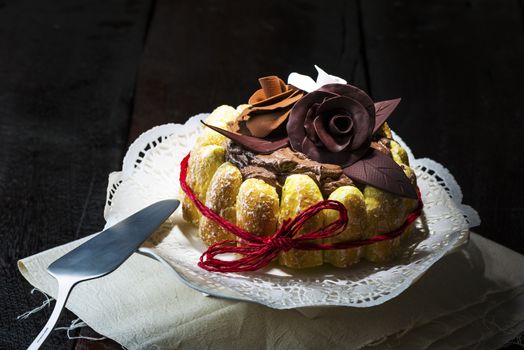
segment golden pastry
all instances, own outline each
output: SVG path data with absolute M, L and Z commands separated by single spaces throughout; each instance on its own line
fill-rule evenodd
M 276 232 L 278 220 L 279 199 L 275 188 L 261 180 L 257 179 L 247 179 L 241 184 L 237 198 L 236 209 L 236 216 L 237 226 L 257 236 L 267 236 Z
M 239 112 L 231 106 L 224 105 L 218 107 L 207 117 L 205 121 L 207 124 L 222 128 L 227 128 L 236 118 L 239 114 Z M 205 128 L 198 136 L 194 148 L 197 149 L 204 146 L 211 145 L 225 146 L 227 138 L 220 134 L 214 131 L 209 128 Z
M 348 214 L 348 223 L 346 229 L 334 238 L 325 239 L 325 243 L 334 243 L 344 241 L 352 241 L 362 239 L 366 226 L 366 205 L 364 197 L 360 190 L 354 186 L 343 186 L 338 188 L 330 195 L 328 199 L 338 201 L 344 205 Z M 324 261 L 338 267 L 348 267 L 358 262 L 360 259 L 362 247 L 339 250 L 330 250 L 324 251 Z M 334 210 L 330 210 L 325 213 L 326 219 L 326 224 L 336 221 L 339 216 L 339 212 Z
M 225 219 L 233 223 L 236 223 L 236 205 L 238 193 L 242 182 L 242 176 L 239 170 L 230 163 L 226 162 L 219 166 L 212 178 L 206 194 L 205 205 Z M 213 221 L 205 217 L 201 217 L 199 225 L 199 234 L 202 240 L 208 245 L 225 240 L 233 240 L 237 237 L 225 230 Z
M 288 176 L 282 189 L 282 194 L 279 217 L 280 225 L 285 219 L 293 218 L 303 210 L 320 201 L 323 200 L 321 192 L 317 185 L 309 176 L 300 174 L 296 174 Z M 279 258 L 279 263 L 287 267 L 298 268 L 304 268 L 322 265 L 323 261 L 323 257 L 322 251 L 308 251 L 292 249 L 287 252 L 282 252 Z M 299 234 L 307 233 L 323 227 L 325 220 L 325 212 L 320 212 L 310 219 L 300 230 Z
M 409 166 L 409 161 L 407 153 L 400 145 L 400 144 L 393 140 L 390 140 L 389 142 L 393 160 L 399 164 L 403 164 Z
M 404 207 L 402 202 L 403 198 L 385 192 L 370 186 L 366 186 L 364 190 L 367 218 L 366 238 L 369 237 L 389 232 L 401 226 L 405 219 L 404 212 Z M 367 260 L 374 262 L 383 262 L 388 261 L 397 255 L 400 244 L 400 237 L 382 242 L 376 243 L 366 246 L 364 255 Z
M 207 190 L 210 182 L 217 168 L 225 161 L 224 157 L 225 151 L 224 147 L 213 145 L 209 145 L 196 148 L 192 151 L 189 160 L 187 177 L 186 181 L 189 186 L 197 196 L 200 201 L 204 203 L 205 202 Z M 185 220 L 197 226 L 201 216 L 201 215 L 192 202 L 188 198 L 184 196 L 182 203 L 183 216 Z

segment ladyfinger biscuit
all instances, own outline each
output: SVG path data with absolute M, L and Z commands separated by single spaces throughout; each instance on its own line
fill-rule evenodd
M 228 161 L 219 166 L 212 178 L 206 194 L 205 205 L 223 218 L 233 223 L 236 223 L 236 205 L 237 197 L 242 181 L 242 176 L 239 170 Z M 213 221 L 205 217 L 201 217 L 199 225 L 199 235 L 204 242 L 209 245 L 225 240 L 233 240 L 237 238 L 234 235 L 225 230 Z
M 365 204 L 366 202 L 367 222 L 366 237 L 372 236 L 389 232 L 401 226 L 405 219 L 403 202 L 403 198 L 380 190 L 371 186 L 366 186 L 364 190 Z M 386 262 L 393 258 L 398 252 L 400 244 L 400 237 L 376 243 L 366 246 L 364 255 L 366 259 L 373 262 Z
M 189 186 L 201 202 L 205 202 L 207 190 L 214 174 L 218 167 L 225 162 L 225 150 L 222 146 L 210 145 L 194 149 L 191 153 L 188 166 L 188 171 L 186 181 Z M 201 215 L 192 202 L 185 195 L 182 202 L 183 218 L 197 226 Z
M 279 217 L 280 226 L 285 219 L 293 218 L 305 209 L 318 202 L 324 200 L 320 191 L 317 185 L 309 176 L 301 174 L 296 174 L 288 176 L 282 189 L 282 193 Z M 304 268 L 322 265 L 323 261 L 323 255 L 322 251 L 307 251 L 292 249 L 286 252 L 282 252 L 279 258 L 280 264 L 288 267 L 297 268 Z M 300 231 L 298 235 L 310 232 L 323 227 L 325 216 L 323 212 L 320 212 L 306 222 Z
M 257 236 L 267 236 L 276 232 L 278 221 L 279 199 L 275 187 L 272 186 L 259 179 L 247 179 L 241 185 L 238 193 L 236 205 L 236 216 L 237 226 Z
M 399 165 L 403 164 L 409 166 L 409 160 L 408 155 L 404 148 L 401 147 L 399 143 L 393 140 L 390 140 L 389 145 L 393 160 Z
M 329 199 L 341 202 L 346 208 L 348 215 L 348 223 L 346 229 L 334 238 L 325 239 L 325 243 L 334 243 L 342 241 L 358 240 L 364 236 L 364 232 L 366 228 L 366 205 L 364 196 L 359 189 L 354 186 L 343 186 L 338 188 L 330 195 Z M 340 250 L 334 250 L 324 251 L 324 261 L 338 267 L 347 267 L 357 263 L 360 259 L 362 248 L 355 248 Z M 329 210 L 325 212 L 326 220 L 326 224 L 336 221 L 340 214 L 334 210 Z
M 223 105 L 218 107 L 206 118 L 205 122 L 210 125 L 218 127 L 224 129 L 229 129 L 229 124 L 233 122 L 239 114 L 237 110 L 229 105 Z M 209 128 L 205 127 L 204 126 L 204 130 L 199 134 L 195 143 L 194 149 L 205 146 L 212 145 L 225 146 L 227 139 L 226 137 Z
M 390 128 L 387 122 L 383 122 L 385 123 L 378 129 L 376 134 L 377 134 L 380 136 L 385 137 L 389 139 L 392 139 L 392 133 Z
M 418 206 L 418 200 L 410 198 L 402 198 L 402 204 L 404 211 L 404 217 L 406 218 L 408 214 L 415 210 Z M 401 164 L 401 167 L 406 175 L 410 180 L 410 181 L 416 187 L 416 176 L 412 168 L 407 165 Z M 405 231 L 401 235 L 401 240 L 408 238 L 413 231 L 416 223 L 412 223 L 411 225 L 407 227 Z

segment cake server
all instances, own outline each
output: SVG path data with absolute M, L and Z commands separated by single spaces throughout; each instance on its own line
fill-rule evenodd
M 47 269 L 48 273 L 58 281 L 58 293 L 53 311 L 47 323 L 28 349 L 32 350 L 39 349 L 55 325 L 73 287 L 80 282 L 105 276 L 115 270 L 137 250 L 141 245 L 176 209 L 179 205 L 179 200 L 172 199 L 157 202 L 139 211 L 109 228 L 97 234 L 97 235 L 66 254 L 49 265 Z

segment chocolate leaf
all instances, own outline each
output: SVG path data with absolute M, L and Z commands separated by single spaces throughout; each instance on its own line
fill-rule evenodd
M 221 134 L 226 137 L 252 151 L 263 154 L 268 154 L 273 152 L 278 149 L 285 147 L 289 144 L 288 138 L 286 137 L 282 139 L 274 141 L 270 141 L 251 136 L 243 135 L 235 133 L 207 124 L 202 121 L 202 124 Z
M 381 127 L 391 114 L 397 107 L 401 100 L 400 98 L 396 99 L 377 102 L 374 104 L 375 108 L 375 124 L 373 132 L 374 133 Z
M 250 119 L 244 122 L 239 122 L 240 130 L 242 134 L 249 136 L 253 136 L 259 138 L 263 138 L 267 136 L 272 132 L 278 128 L 288 117 L 290 111 L 284 112 L 276 110 L 278 111 L 267 112 L 262 114 L 258 114 L 254 119 L 255 114 L 253 112 Z M 246 127 L 248 132 L 244 133 L 242 132 Z M 245 125 L 245 128 L 242 127 Z
M 354 181 L 364 183 L 399 196 L 417 199 L 417 194 L 415 188 L 398 164 L 391 158 L 379 151 L 373 149 L 370 153 L 351 165 L 342 169 L 345 174 Z

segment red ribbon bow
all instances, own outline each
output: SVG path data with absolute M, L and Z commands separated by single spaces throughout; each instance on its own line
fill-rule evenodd
M 402 226 L 390 232 L 361 240 L 348 241 L 333 243 L 315 243 L 310 241 L 321 239 L 330 238 L 338 235 L 346 228 L 348 221 L 347 211 L 343 204 L 337 201 L 329 200 L 323 200 L 302 211 L 295 218 L 285 220 L 275 234 L 271 236 L 259 236 L 253 235 L 223 218 L 202 203 L 188 185 L 186 181 L 190 153 L 184 157 L 181 163 L 180 182 L 181 188 L 200 212 L 204 216 L 218 224 L 219 226 L 237 236 L 240 240 L 226 240 L 213 244 L 201 255 L 198 266 L 208 271 L 219 272 L 231 272 L 254 271 L 266 266 L 282 252 L 292 249 L 309 250 L 329 250 L 353 248 L 363 246 L 382 241 L 393 239 L 401 235 L 407 227 L 420 216 L 423 206 L 418 188 L 418 207 L 409 214 Z M 297 236 L 299 231 L 308 220 L 316 214 L 325 209 L 338 210 L 339 218 L 335 221 L 320 229 Z M 217 259 L 216 255 L 234 253 L 242 255 L 242 257 L 232 261 Z

